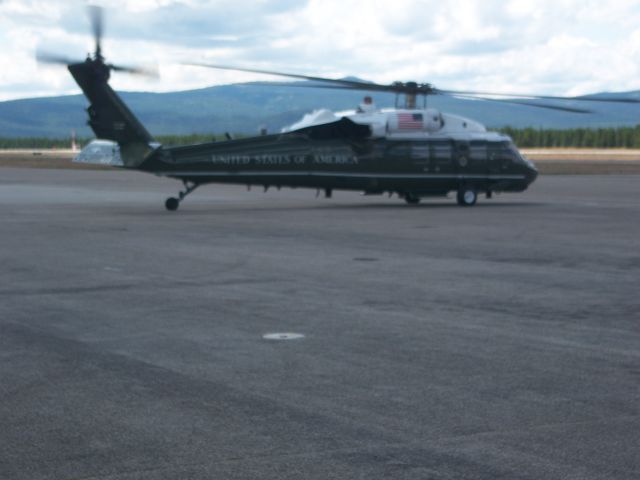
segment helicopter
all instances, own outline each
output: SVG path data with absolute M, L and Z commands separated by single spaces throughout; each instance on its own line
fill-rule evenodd
M 166 198 L 165 209 L 175 212 L 183 200 L 201 185 L 216 183 L 269 187 L 313 188 L 330 198 L 334 190 L 359 191 L 366 195 L 395 194 L 408 204 L 417 204 L 425 197 L 445 196 L 454 191 L 458 205 L 473 206 L 481 193 L 490 198 L 498 192 L 523 192 L 536 179 L 538 172 L 534 164 L 521 154 L 509 136 L 489 131 L 477 121 L 426 107 L 426 98 L 432 95 L 444 95 L 514 103 L 583 114 L 590 111 L 573 107 L 536 103 L 531 100 L 607 101 L 638 103 L 638 99 L 501 94 L 491 92 L 442 90 L 428 83 L 397 82 L 387 85 L 349 79 L 337 79 L 195 62 L 188 64 L 201 67 L 258 73 L 305 80 L 292 85 L 374 92 L 391 92 L 396 94 L 396 109 L 378 109 L 368 95 L 353 114 L 337 115 L 326 110 L 318 111 L 301 124 L 280 133 L 181 146 L 164 146 L 157 142 L 109 85 L 111 71 L 155 76 L 155 71 L 137 67 L 125 67 L 107 63 L 102 53 L 103 9 L 94 6 L 89 9 L 96 51 L 83 61 L 74 61 L 60 56 L 37 52 L 37 59 L 42 62 L 65 65 L 88 100 L 88 124 L 98 138 L 85 147 L 73 161 L 103 164 L 141 171 L 182 181 L 184 187 L 177 196 Z M 418 98 L 424 99 L 423 108 L 418 107 Z

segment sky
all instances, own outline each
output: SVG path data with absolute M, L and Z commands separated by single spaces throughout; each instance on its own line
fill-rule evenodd
M 113 74 L 111 84 L 116 90 L 139 91 L 173 91 L 246 81 L 277 79 L 258 75 L 185 66 L 180 62 L 201 61 L 335 78 L 352 76 L 383 83 L 406 81 L 429 82 L 442 89 L 488 90 L 497 92 L 572 95 L 604 91 L 640 90 L 640 0 L 611 0 L 607 2 L 587 0 L 251 0 L 106 0 L 92 3 L 105 7 L 106 26 L 103 52 L 109 62 L 125 65 L 157 65 L 161 76 L 156 80 L 124 74 Z M 67 71 L 60 67 L 38 65 L 35 59 L 36 49 L 82 60 L 93 47 L 85 1 L 75 0 L 0 0 L 0 100 L 80 93 Z

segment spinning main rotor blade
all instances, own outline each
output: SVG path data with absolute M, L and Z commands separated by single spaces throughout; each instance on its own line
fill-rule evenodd
M 353 91 L 362 91 L 363 89 L 359 87 L 351 87 L 336 85 L 318 83 L 304 82 L 293 82 L 289 83 L 283 82 L 259 81 L 257 82 L 253 82 L 251 83 L 267 86 L 292 87 L 310 88 L 325 89 L 329 89 Z
M 526 94 L 500 93 L 481 91 L 465 91 L 443 90 L 438 91 L 442 94 L 455 96 L 457 95 L 480 96 L 486 96 L 484 95 L 503 97 L 527 99 L 553 100 L 568 101 L 582 101 L 616 103 L 640 103 L 640 99 L 628 97 L 600 97 L 578 96 L 569 97 L 561 96 Z
M 451 95 L 445 96 L 467 100 L 476 100 L 517 105 L 521 105 L 552 110 L 583 114 L 594 113 L 591 110 L 553 105 L 548 105 L 530 102 L 530 101 L 514 99 L 500 99 L 467 95 L 459 95 L 461 94 Z M 352 90 L 361 90 L 358 88 L 353 88 L 336 85 L 311 84 L 303 82 L 288 83 L 268 82 L 256 82 L 262 85 L 268 86 L 312 88 L 327 89 Z
M 593 113 L 593 111 L 579 108 L 545 104 L 535 103 L 531 101 L 514 99 L 499 99 L 469 95 L 461 95 L 458 94 L 449 96 L 466 100 L 473 100 L 488 101 L 492 102 L 526 106 L 545 109 L 562 111 L 572 113 L 586 114 Z
M 640 103 L 640 99 L 625 97 L 600 97 L 578 96 L 569 97 L 561 96 L 526 94 L 518 94 L 476 91 L 442 90 L 434 87 L 428 83 L 419 84 L 415 82 L 395 82 L 389 85 L 385 85 L 362 81 L 342 79 L 332 79 L 321 77 L 286 73 L 267 70 L 246 68 L 197 62 L 185 62 L 186 65 L 199 66 L 209 68 L 225 70 L 231 70 L 271 75 L 325 83 L 327 85 L 308 85 L 309 88 L 328 88 L 354 90 L 376 91 L 422 95 L 445 95 L 457 97 L 476 98 L 489 101 L 494 100 L 485 96 L 507 97 L 515 99 L 522 99 L 522 101 L 510 102 L 534 107 L 545 108 L 577 113 L 590 113 L 589 110 L 551 105 L 543 105 L 531 102 L 529 100 L 585 101 L 591 102 Z M 504 99 L 495 99 L 497 101 L 511 103 Z
M 400 93 L 410 93 L 433 94 L 438 92 L 429 84 L 417 84 L 413 82 L 405 83 L 399 82 L 389 85 L 383 85 L 364 81 L 341 79 L 331 79 L 322 77 L 285 73 L 266 70 L 244 68 L 197 62 L 184 62 L 185 65 L 197 66 L 223 70 L 228 70 L 271 75 L 333 84 L 337 88 L 373 91 L 380 91 Z

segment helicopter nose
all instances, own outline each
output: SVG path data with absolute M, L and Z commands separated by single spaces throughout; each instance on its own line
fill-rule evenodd
M 530 163 L 526 168 L 525 177 L 528 185 L 529 185 L 535 181 L 538 175 L 538 171 L 533 163 L 529 162 Z

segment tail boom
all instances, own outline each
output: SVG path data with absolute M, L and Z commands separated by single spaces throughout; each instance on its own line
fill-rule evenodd
M 69 71 L 91 104 L 87 109 L 89 117 L 88 123 L 98 139 L 108 140 L 118 143 L 119 153 L 124 167 L 135 168 L 139 167 L 159 146 L 145 128 L 129 109 L 118 95 L 108 84 L 109 74 L 109 67 L 98 60 L 88 59 L 84 62 L 73 64 L 68 66 Z

